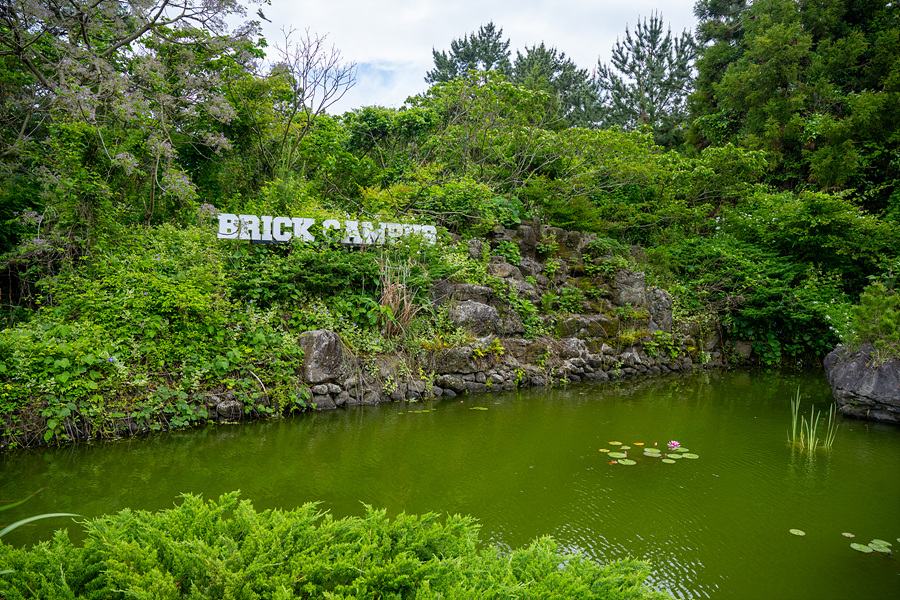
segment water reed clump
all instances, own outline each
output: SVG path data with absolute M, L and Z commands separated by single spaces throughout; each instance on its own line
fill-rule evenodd
M 801 413 L 800 408 L 801 395 L 798 387 L 796 395 L 791 401 L 792 426 L 788 440 L 790 444 L 803 450 L 814 451 L 819 447 L 826 449 L 831 449 L 835 440 L 837 429 L 836 407 L 832 404 L 827 413 L 827 423 L 821 411 L 816 411 L 815 406 L 811 407 L 810 417 L 808 421 Z M 824 436 L 821 440 L 817 437 L 820 421 L 824 427 Z

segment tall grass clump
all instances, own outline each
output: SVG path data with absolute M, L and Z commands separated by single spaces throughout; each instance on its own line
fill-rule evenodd
M 836 407 L 832 405 L 827 414 L 827 422 L 821 411 L 816 411 L 815 406 L 811 407 L 809 421 L 801 414 L 800 407 L 801 395 L 798 387 L 796 395 L 791 401 L 791 430 L 788 440 L 792 445 L 810 451 L 815 451 L 818 446 L 829 450 L 833 445 L 837 431 Z M 824 437 L 820 440 L 818 436 L 820 421 L 824 428 Z

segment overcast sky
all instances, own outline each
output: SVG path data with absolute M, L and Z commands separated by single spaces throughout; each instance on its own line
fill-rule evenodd
M 344 58 L 357 64 L 357 84 L 331 112 L 339 114 L 351 109 L 372 105 L 398 107 L 410 96 L 426 91 L 425 75 L 433 66 L 432 49 L 449 50 L 450 42 L 472 32 L 491 21 L 503 30 L 503 37 L 509 40 L 513 60 L 517 51 L 542 42 L 563 52 L 580 67 L 592 70 L 599 59 L 608 63 L 612 47 L 628 26 L 633 31 L 636 22 L 658 10 L 674 34 L 694 29 L 693 0 L 563 0 L 555 1 L 533 0 L 271 0 L 271 6 L 263 6 L 264 14 L 272 23 L 262 21 L 264 33 L 270 47 L 284 39 L 279 29 L 285 26 L 329 36 L 328 41 L 341 51 Z

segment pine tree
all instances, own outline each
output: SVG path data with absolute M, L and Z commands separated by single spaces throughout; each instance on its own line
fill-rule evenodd
M 679 142 L 686 122 L 686 100 L 692 84 L 692 65 L 696 51 L 692 35 L 687 31 L 673 37 L 670 28 L 664 35 L 662 16 L 657 13 L 637 23 L 634 35 L 626 27 L 625 40 L 617 40 L 613 50 L 611 66 L 597 62 L 596 83 L 600 100 L 599 111 L 599 125 L 603 127 L 619 126 L 625 129 L 638 129 L 645 126 L 651 128 L 656 142 L 671 147 Z
M 524 54 L 518 51 L 512 70 L 512 79 L 516 84 L 529 89 L 548 92 L 556 98 L 560 117 L 570 126 L 586 126 L 592 123 L 596 109 L 597 95 L 591 84 L 591 79 L 587 70 L 578 68 L 576 64 L 563 53 L 552 47 L 547 48 L 543 42 L 541 44 L 526 48 Z
M 446 82 L 458 77 L 467 75 L 470 70 L 488 71 L 496 70 L 508 76 L 511 71 L 510 61 L 509 40 L 502 40 L 503 29 L 495 27 L 492 21 L 481 27 L 477 32 L 451 42 L 451 48 L 449 52 L 433 50 L 435 68 L 427 73 L 425 80 L 428 83 Z

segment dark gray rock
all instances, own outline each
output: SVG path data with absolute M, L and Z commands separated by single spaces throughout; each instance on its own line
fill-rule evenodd
M 397 379 L 399 370 L 401 369 L 402 358 L 395 355 L 379 355 L 374 358 L 374 366 L 380 380 L 383 381 L 391 379 Z
M 432 302 L 437 305 L 441 305 L 452 299 L 455 287 L 453 283 L 445 279 L 434 283 L 429 293 Z
M 454 302 L 450 310 L 449 318 L 456 326 L 467 329 L 476 335 L 485 335 L 499 332 L 500 326 L 500 315 L 496 308 L 479 302 L 469 300 L 461 302 Z
M 448 374 L 439 376 L 436 381 L 436 384 L 445 390 L 445 394 L 447 389 L 459 392 L 466 389 L 465 385 L 466 383 L 462 377 L 455 375 Z
M 414 380 L 407 383 L 407 391 L 412 392 L 416 394 L 421 395 L 425 393 L 427 385 L 425 381 L 419 380 Z
M 750 342 L 744 341 L 736 341 L 734 344 L 734 353 L 736 357 L 740 360 L 747 363 L 750 359 L 753 352 L 752 345 Z
M 485 242 L 480 239 L 474 238 L 468 242 L 468 252 L 470 257 L 475 260 L 481 260 L 482 254 L 482 249 Z
M 436 373 L 473 373 L 475 370 L 473 362 L 473 351 L 471 347 L 467 346 L 451 348 L 439 352 L 435 357 L 434 369 Z M 443 387 L 449 387 L 439 383 L 437 384 Z
M 670 295 L 666 291 L 656 287 L 652 287 L 647 291 L 648 309 L 650 316 L 649 332 L 660 331 L 660 330 L 671 334 L 673 321 L 672 310 L 673 301 Z
M 487 286 L 463 283 L 458 283 L 453 286 L 453 299 L 461 302 L 471 300 L 485 304 L 490 301 L 494 294 L 493 289 Z
M 634 272 L 627 269 L 623 269 L 616 274 L 612 288 L 613 294 L 613 301 L 616 305 L 623 306 L 629 304 L 634 307 L 643 307 L 647 305 L 647 293 L 644 274 L 639 272 Z
M 487 386 L 485 383 L 473 382 L 466 382 L 466 389 L 471 393 L 483 393 L 487 391 Z
M 487 274 L 505 279 L 510 278 L 523 281 L 524 277 L 519 268 L 503 261 L 498 263 L 492 263 L 487 266 Z
M 569 339 L 559 340 L 554 343 L 554 348 L 560 359 L 564 359 L 579 358 L 587 355 L 586 345 L 584 341 L 576 338 L 567 338 Z
M 338 380 L 342 375 L 342 369 L 343 357 L 341 340 L 337 334 L 328 330 L 316 330 L 302 333 L 300 337 L 300 345 L 304 352 L 302 371 L 304 381 L 313 384 L 326 383 Z
M 232 399 L 233 400 L 226 400 L 219 402 L 216 406 L 216 413 L 222 418 L 228 420 L 239 420 L 243 415 L 243 405 L 240 401 Z
M 834 397 L 842 414 L 858 418 L 900 424 L 900 359 L 889 360 L 879 365 L 873 359 L 874 346 L 865 343 L 858 351 L 852 352 L 847 348 L 840 346 L 826 356 L 824 363 L 827 378 Z
M 523 279 L 515 279 L 510 282 L 515 289 L 518 297 L 526 299 L 534 303 L 539 302 L 540 296 L 533 285 Z
M 499 333 L 502 335 L 519 335 L 524 334 L 525 328 L 519 313 L 513 310 L 506 310 L 499 320 L 497 328 Z
M 328 395 L 314 395 L 312 399 L 313 404 L 315 404 L 317 410 L 328 410 L 336 408 L 336 404 L 332 398 Z
M 520 253 L 523 257 L 534 258 L 536 250 L 537 237 L 533 228 L 527 225 L 519 225 L 513 236 L 513 241 L 520 247 Z

